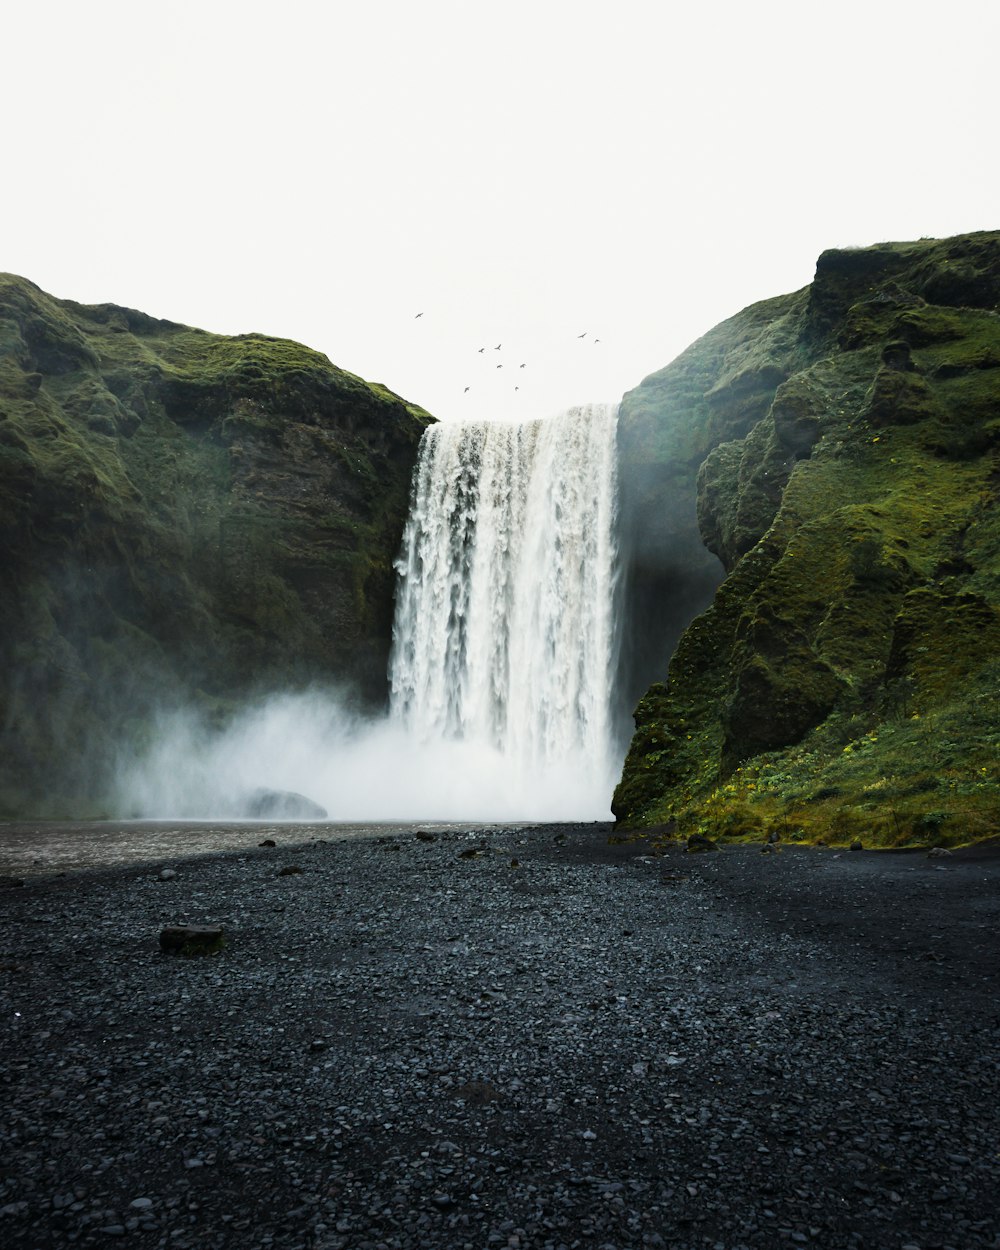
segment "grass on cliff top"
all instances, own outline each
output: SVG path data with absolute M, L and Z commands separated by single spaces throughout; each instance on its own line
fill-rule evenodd
M 881 722 L 873 716 L 834 717 L 795 748 L 760 756 L 742 767 L 701 801 L 677 816 L 678 831 L 731 840 L 758 841 L 775 832 L 784 840 L 843 845 L 858 839 L 865 845 L 892 848 L 920 846 L 955 846 L 1000 836 L 1000 661 L 992 660 L 957 689 L 953 698 L 922 715 L 903 702 L 894 716 Z
M 226 381 L 242 389 L 266 387 L 279 391 L 299 383 L 334 387 L 338 391 L 381 405 L 398 406 L 425 425 L 434 419 L 424 409 L 403 399 L 380 383 L 372 383 L 332 363 L 325 354 L 292 340 L 253 333 L 224 337 L 195 328 L 158 323 L 152 331 L 136 336 L 102 327 L 93 327 L 99 338 L 102 363 L 133 364 L 137 356 L 186 382 L 211 385 Z

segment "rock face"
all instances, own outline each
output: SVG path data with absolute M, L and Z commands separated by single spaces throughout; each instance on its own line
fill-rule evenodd
M 203 710 L 219 709 L 252 690 L 324 679 L 350 683 L 362 701 L 382 701 L 392 616 L 393 561 L 398 551 L 418 441 L 431 417 L 383 388 L 340 370 L 319 353 L 291 342 L 257 335 L 221 337 L 110 305 L 87 307 L 52 298 L 21 277 L 0 275 L 0 724 L 0 815 L 63 809 L 83 814 L 99 801 L 117 733 L 143 734 L 156 701 L 199 698 Z
M 636 533 L 677 542 L 683 590 L 707 591 L 691 535 L 696 520 L 703 547 L 716 556 L 725 574 L 709 607 L 682 633 L 665 677 L 638 702 L 633 739 L 613 805 L 621 826 L 665 825 L 715 836 L 783 834 L 869 844 L 969 840 L 997 832 L 997 726 L 1000 630 L 1000 233 L 823 253 L 810 288 L 754 306 L 723 323 L 625 399 L 622 412 L 624 517 Z M 679 624 L 674 606 L 661 614 L 660 646 L 671 647 Z M 669 594 L 669 567 L 659 589 L 645 576 L 652 604 Z M 640 621 L 648 656 L 652 621 Z
M 624 618 L 619 685 L 628 713 L 632 711 L 652 672 L 664 672 L 681 634 L 696 615 L 708 607 L 724 573 L 717 545 L 701 539 L 697 506 L 698 471 L 712 450 L 721 447 L 735 448 L 767 412 L 777 386 L 789 377 L 794 361 L 795 326 L 806 304 L 806 291 L 753 306 L 715 328 L 667 367 L 624 396 L 619 415 L 620 540 L 624 572 Z

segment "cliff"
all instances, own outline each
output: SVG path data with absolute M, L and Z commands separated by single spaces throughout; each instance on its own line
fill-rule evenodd
M 613 804 L 621 828 L 660 826 L 717 837 L 788 837 L 885 844 L 964 842 L 997 834 L 1000 659 L 1000 233 L 823 253 L 810 288 L 754 306 L 723 323 L 626 398 L 622 411 L 624 512 L 634 534 L 669 528 L 685 539 L 672 556 L 684 586 L 696 585 L 708 551 L 717 557 L 724 575 L 711 603 L 680 636 L 663 682 L 647 691 L 635 711 L 635 732 Z M 661 637 L 676 637 L 676 609 L 665 607 Z M 628 459 L 642 465 L 637 484 L 628 482 Z
M 350 685 L 362 702 L 382 702 L 392 617 L 393 570 L 406 513 L 412 464 L 429 415 L 386 390 L 333 366 L 325 356 L 292 342 L 258 335 L 218 336 L 111 305 L 88 307 L 53 298 L 22 278 L 0 274 L 0 747 L 0 815 L 63 810 L 79 816 L 98 803 L 117 740 L 147 733 L 149 715 L 163 700 L 193 698 L 220 713 L 253 690 L 327 680 Z

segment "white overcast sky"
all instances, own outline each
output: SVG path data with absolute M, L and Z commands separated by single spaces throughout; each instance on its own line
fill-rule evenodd
M 113 302 L 224 334 L 254 331 L 295 338 L 326 353 L 337 365 L 387 385 L 442 418 L 544 416 L 588 400 L 616 400 L 717 322 L 753 302 L 809 283 L 821 249 L 1000 227 L 1000 2 L 957 0 L 931 7 L 908 0 L 671 3 L 633 0 L 419 0 L 142 2 L 22 0 L 5 8 L 0 99 L 4 124 L 0 268 L 24 275 L 54 295 L 88 303 Z

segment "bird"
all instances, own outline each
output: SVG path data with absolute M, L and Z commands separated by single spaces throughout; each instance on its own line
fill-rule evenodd
M 515 386 L 514 388 L 515 392 L 518 391 L 519 391 L 519 386 Z
M 484 353 L 486 349 L 485 346 L 478 349 L 479 353 Z
M 597 338 L 596 338 L 592 341 L 596 344 L 600 342 L 601 340 Z
M 470 387 L 468 386 L 466 386 L 463 393 L 467 393 L 470 389 Z
M 416 314 L 414 318 L 415 319 L 417 319 L 423 316 L 423 312 L 419 312 L 421 313 Z
M 496 366 L 497 369 L 502 369 L 503 367 L 502 363 Z
M 519 367 L 523 369 L 525 366 L 526 368 L 526 363 L 521 363 Z
M 495 347 L 494 350 L 500 350 L 502 345 L 498 343 Z
M 587 332 L 584 332 L 576 337 L 580 339 L 586 337 Z

